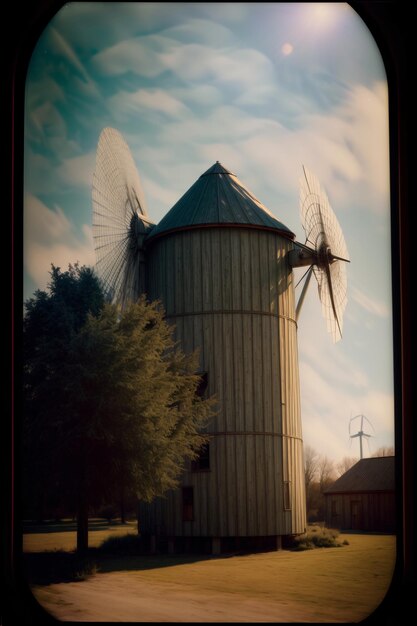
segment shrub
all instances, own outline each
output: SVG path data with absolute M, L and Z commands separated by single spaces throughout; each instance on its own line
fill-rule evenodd
M 128 555 L 131 554 L 141 554 L 144 550 L 143 540 L 138 534 L 129 534 L 119 537 L 110 537 L 102 542 L 99 548 L 99 551 L 105 553 Z
M 301 551 L 314 549 L 314 547 L 312 543 L 308 541 L 304 540 L 300 540 L 300 541 L 295 540 L 294 542 L 294 546 L 292 549 L 295 551 Z
M 86 561 L 78 565 L 78 568 L 74 572 L 74 577 L 75 581 L 79 582 L 84 581 L 93 576 L 96 575 L 99 569 L 96 563 L 91 561 Z
M 342 545 L 348 545 L 346 539 L 343 544 L 337 541 L 339 531 L 335 529 L 329 529 L 317 526 L 310 526 L 304 534 L 294 537 L 292 541 L 291 549 L 298 551 L 324 547 L 342 547 Z

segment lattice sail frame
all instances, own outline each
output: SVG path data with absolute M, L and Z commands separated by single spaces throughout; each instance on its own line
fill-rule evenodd
M 322 308 L 322 313 L 326 321 L 327 329 L 335 343 L 341 339 L 343 327 L 343 317 L 347 302 L 347 280 L 345 263 L 342 259 L 349 260 L 349 254 L 341 227 L 330 205 L 326 192 L 322 189 L 318 179 L 303 166 L 304 174 L 300 181 L 300 206 L 301 220 L 306 236 L 306 245 L 310 245 L 316 252 L 320 261 L 312 268 L 318 284 L 318 290 Z M 335 260 L 333 256 L 341 258 Z
M 113 128 L 104 128 L 100 135 L 96 156 L 96 165 L 93 177 L 92 190 L 93 220 L 92 228 L 96 257 L 96 270 L 112 301 L 123 305 L 128 301 L 137 299 L 139 292 L 139 271 L 140 249 L 138 235 L 141 229 L 141 223 L 150 224 L 140 178 L 128 146 L 121 134 Z

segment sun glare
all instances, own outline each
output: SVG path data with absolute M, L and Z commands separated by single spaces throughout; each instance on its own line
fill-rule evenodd
M 336 16 L 335 8 L 332 3 L 312 3 L 310 6 L 311 17 L 314 22 L 315 27 L 322 29 L 329 27 L 334 21 Z
M 290 55 L 293 51 L 293 46 L 291 43 L 285 42 L 287 43 L 284 43 L 281 49 L 282 52 L 284 56 L 286 56 Z

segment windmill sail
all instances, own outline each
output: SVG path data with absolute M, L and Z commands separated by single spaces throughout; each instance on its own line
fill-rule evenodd
M 96 256 L 96 269 L 112 301 L 123 305 L 127 301 L 136 299 L 140 291 L 140 236 L 150 225 L 139 175 L 127 144 L 120 133 L 112 128 L 105 128 L 100 135 L 97 150 L 92 192 L 93 216 L 93 234 Z
M 326 193 L 320 186 L 318 179 L 303 166 L 303 176 L 300 182 L 300 204 L 301 220 L 306 236 L 306 244 L 311 246 L 315 250 L 317 257 L 317 263 L 313 266 L 313 271 L 318 284 L 318 290 L 322 308 L 322 313 L 326 321 L 327 329 L 330 333 L 334 342 L 338 341 L 342 338 L 343 322 L 343 317 L 347 302 L 347 282 L 345 262 L 349 260 L 349 255 L 341 227 L 331 207 Z

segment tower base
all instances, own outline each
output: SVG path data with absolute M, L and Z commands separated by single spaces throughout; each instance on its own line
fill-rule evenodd
M 151 549 L 160 553 L 177 554 L 181 553 L 190 554 L 208 554 L 217 555 L 235 553 L 245 553 L 275 551 L 282 549 L 283 538 L 280 534 L 271 536 L 255 537 L 181 537 L 169 536 L 171 537 L 152 536 L 151 545 Z

